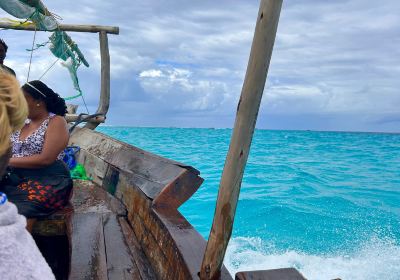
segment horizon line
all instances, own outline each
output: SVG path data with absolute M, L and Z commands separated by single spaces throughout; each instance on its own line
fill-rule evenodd
M 355 133 L 376 134 L 400 134 L 400 131 L 398 132 L 373 131 L 339 130 L 328 130 L 300 129 L 285 129 L 263 128 L 257 128 L 256 126 L 255 130 L 276 131 L 290 131 L 297 132 L 295 131 L 302 132 L 322 132 L 345 133 Z M 104 124 L 100 124 L 99 127 L 115 127 L 138 128 L 164 128 L 169 129 L 167 128 L 178 129 L 217 129 L 215 130 L 222 129 L 228 129 L 232 130 L 234 128 L 230 127 L 189 127 L 167 126 L 144 126 L 122 125 L 116 125 Z

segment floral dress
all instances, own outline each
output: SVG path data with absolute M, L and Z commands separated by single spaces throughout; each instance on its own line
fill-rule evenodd
M 0 191 L 5 192 L 9 200 L 17 205 L 19 213 L 29 218 L 39 217 L 48 215 L 64 207 L 68 202 L 72 188 L 72 180 L 68 169 L 62 160 L 63 152 L 57 158 L 57 160 L 48 166 L 41 168 L 34 169 L 22 168 L 8 168 L 6 175 L 0 182 Z M 40 154 L 43 148 L 46 133 L 49 121 L 56 115 L 50 113 L 37 130 L 22 141 L 20 139 L 20 130 L 11 135 L 12 148 L 12 157 L 27 157 Z M 26 123 L 30 122 L 28 119 Z

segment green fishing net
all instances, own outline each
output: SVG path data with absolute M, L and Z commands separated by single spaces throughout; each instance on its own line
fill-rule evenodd
M 39 30 L 53 31 L 53 34 L 50 36 L 49 41 L 43 44 L 37 44 L 36 48 L 42 47 L 50 43 L 49 47 L 52 53 L 59 59 L 63 60 L 63 64 L 69 71 L 74 87 L 78 94 L 64 99 L 72 99 L 82 95 L 77 74 L 77 68 L 83 63 L 87 68 L 89 65 L 76 44 L 67 33 L 58 29 L 59 24 L 58 23 L 55 15 L 48 11 L 44 4 L 39 0 L 0 0 L 0 7 L 12 16 L 22 19 L 26 19 L 25 22 L 32 21 Z M 23 22 L 19 24 L 25 24 Z
M 38 28 L 51 31 L 56 29 L 58 25 L 57 21 L 53 15 L 51 14 L 40 0 L 0 0 L 0 7 L 8 13 L 13 16 L 17 18 L 30 20 L 35 23 Z
M 77 72 L 78 67 L 83 63 L 85 66 L 89 67 L 89 65 L 75 42 L 70 38 L 66 32 L 60 30 L 56 30 L 50 37 L 50 49 L 53 54 L 64 61 L 63 65 L 68 69 L 75 89 L 79 93 L 73 97 L 63 98 L 67 100 L 75 98 L 82 95 L 82 92 L 80 88 L 79 83 Z

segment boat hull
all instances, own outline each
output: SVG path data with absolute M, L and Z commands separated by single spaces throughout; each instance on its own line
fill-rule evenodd
M 197 279 L 206 246 L 206 241 L 183 216 L 177 208 L 191 197 L 203 181 L 198 170 L 191 167 L 147 152 L 92 130 L 77 128 L 71 136 L 70 143 L 81 148 L 78 158 L 78 162 L 84 165 L 88 176 L 92 178 L 95 183 L 119 200 L 127 209 L 127 221 L 147 259 L 150 263 L 158 279 Z M 221 274 L 221 279 L 233 279 L 224 267 Z

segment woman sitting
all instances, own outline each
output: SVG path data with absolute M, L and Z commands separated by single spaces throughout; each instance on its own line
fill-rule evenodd
M 12 146 L 12 157 L 9 162 L 9 173 L 0 183 L 0 190 L 7 194 L 10 201 L 16 204 L 20 213 L 28 218 L 28 229 L 30 229 L 35 218 L 48 215 L 65 206 L 69 199 L 73 183 L 68 169 L 62 160 L 64 150 L 68 143 L 69 135 L 66 122 L 64 118 L 66 111 L 65 101 L 41 81 L 32 81 L 27 83 L 22 87 L 28 106 L 29 114 L 24 126 L 19 130 L 12 134 L 11 138 Z
M 32 237 L 26 229 L 26 219 L 22 216 L 18 214 L 16 206 L 7 200 L 6 196 L 0 192 L 0 271 L 1 279 L 13 279 L 54 280 L 55 278 L 50 268 L 41 254 Z M 5 71 L 0 69 L 0 180 L 9 160 L 10 154 L 10 134 L 23 126 L 28 111 L 26 102 L 18 83 L 14 76 Z

